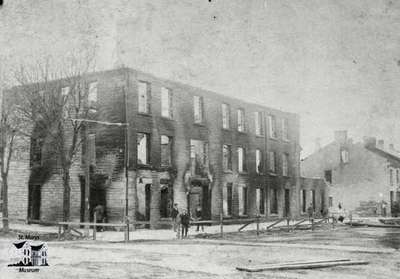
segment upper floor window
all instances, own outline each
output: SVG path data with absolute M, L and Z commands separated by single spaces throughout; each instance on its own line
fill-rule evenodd
M 398 169 L 396 169 L 396 184 L 399 185 L 400 181 L 400 170 Z
M 246 163 L 246 153 L 244 148 L 243 147 L 239 147 L 237 148 L 238 160 L 238 170 L 239 172 L 243 172 L 247 170 Z
M 96 105 L 97 101 L 97 82 L 92 82 L 89 84 L 88 99 L 89 107 L 94 107 Z
M 348 163 L 349 161 L 349 154 L 348 150 L 343 149 L 342 151 L 341 149 L 341 162 L 344 163 Z
M 262 151 L 260 149 L 256 149 L 256 172 L 258 173 L 262 173 L 263 171 L 263 160 Z
M 332 183 L 332 170 L 326 170 L 324 171 L 324 175 L 325 181 L 327 181 L 328 183 Z
M 222 104 L 222 125 L 224 129 L 229 129 L 230 127 L 230 108 L 228 104 Z
M 289 133 L 288 129 L 289 122 L 287 118 L 283 118 L 285 119 L 282 119 L 282 136 L 283 140 L 289 140 Z
M 282 175 L 284 176 L 288 176 L 289 172 L 289 154 L 285 153 L 283 154 L 282 155 Z
M 238 109 L 237 112 L 237 130 L 240 132 L 244 132 L 245 130 L 245 114 L 243 109 Z
M 161 135 L 161 165 L 164 166 L 170 166 L 172 162 L 172 137 L 164 136 L 166 135 Z
M 269 171 L 270 171 L 274 173 L 276 172 L 276 153 L 273 151 L 269 151 Z
M 191 139 L 190 141 L 190 145 L 191 149 L 190 148 L 191 169 L 191 173 L 194 174 L 204 174 L 208 166 L 208 143 L 205 142 L 200 140 L 195 140 Z
M 141 113 L 150 113 L 150 99 L 151 97 L 150 84 L 146 82 L 140 81 L 138 83 L 138 111 Z
M 271 138 L 277 138 L 276 124 L 276 120 L 275 116 L 271 115 L 268 116 L 269 128 L 269 134 Z
M 390 182 L 390 186 L 393 186 L 394 182 L 393 175 L 393 169 L 389 169 L 389 174 Z
M 223 166 L 224 170 L 232 170 L 232 154 L 231 145 L 223 145 Z
M 203 121 L 203 97 L 199 96 L 194 96 L 194 122 L 197 123 L 202 123 Z
M 163 117 L 172 118 L 173 118 L 172 101 L 172 92 L 170 89 L 163 87 L 161 89 L 161 114 Z
M 256 112 L 254 113 L 255 127 L 255 134 L 261 136 L 259 135 L 263 135 L 262 120 L 262 113 L 260 112 Z
M 145 133 L 137 133 L 137 163 L 140 164 L 144 165 L 149 164 L 150 160 L 150 135 Z

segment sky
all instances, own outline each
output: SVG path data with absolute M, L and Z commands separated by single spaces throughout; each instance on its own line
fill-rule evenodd
M 394 143 L 400 150 L 400 99 L 397 94 L 400 83 L 400 1 L 378 0 L 173 0 L 134 1 L 123 0 L 6 0 L 0 11 L 0 65 L 3 69 L 36 60 L 47 55 L 59 58 L 86 45 L 97 44 L 96 64 L 99 70 L 122 66 L 126 66 L 237 98 L 300 114 L 302 157 L 314 151 L 316 137 L 323 145 L 332 141 L 334 130 L 348 130 L 349 136 L 358 142 L 365 136 L 373 136 L 385 140 L 385 144 Z

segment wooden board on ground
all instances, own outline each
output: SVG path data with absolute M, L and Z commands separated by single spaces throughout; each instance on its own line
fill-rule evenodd
M 258 272 L 270 270 L 284 270 L 301 269 L 305 269 L 324 268 L 337 266 L 354 265 L 364 265 L 370 263 L 366 261 L 352 261 L 349 259 L 341 259 L 339 260 L 333 260 L 305 262 L 291 262 L 271 264 L 256 265 L 252 266 L 244 267 L 236 267 L 237 270 L 249 272 Z

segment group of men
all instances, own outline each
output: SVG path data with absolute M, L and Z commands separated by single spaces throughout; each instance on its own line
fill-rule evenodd
M 179 204 L 175 203 L 172 209 L 171 214 L 174 232 L 177 232 L 177 238 L 186 238 L 188 234 L 191 219 L 192 220 L 193 220 L 190 215 L 186 209 L 182 209 L 180 213 L 178 206 L 178 205 Z M 199 205 L 196 209 L 195 214 L 196 221 L 200 221 L 202 218 L 202 210 L 200 206 Z M 201 224 L 197 224 L 197 231 L 199 231 L 200 226 L 203 232 L 205 227 Z

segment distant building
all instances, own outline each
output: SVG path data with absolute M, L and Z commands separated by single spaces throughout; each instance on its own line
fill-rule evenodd
M 136 187 L 138 196 L 137 218 L 154 222 L 169 217 L 173 203 L 178 203 L 180 208 L 188 208 L 192 213 L 199 204 L 206 219 L 219 218 L 220 212 L 227 218 L 245 218 L 259 214 L 266 217 L 300 216 L 300 175 L 299 119 L 298 115 L 250 103 L 179 83 L 158 78 L 136 70 L 124 68 L 85 75 L 88 93 L 88 104 L 92 110 L 92 120 L 129 123 L 128 131 L 129 175 L 129 212 L 130 216 L 135 203 L 132 194 Z M 91 181 L 90 205 L 92 209 L 99 204 L 105 206 L 105 213 L 108 221 L 119 221 L 123 218 L 125 205 L 125 127 L 107 126 L 91 123 L 85 143 L 71 171 L 71 218 L 79 221 L 84 219 L 85 159 L 88 151 L 90 159 Z M 9 215 L 23 218 L 49 220 L 60 220 L 62 216 L 62 199 L 63 191 L 61 177 L 56 158 L 49 156 L 47 151 L 51 144 L 45 137 L 32 139 L 29 153 L 20 155 L 12 162 L 9 183 Z M 59 84 L 60 92 L 61 96 L 68 95 L 68 84 Z
M 377 142 L 375 138 L 365 138 L 363 143 L 359 142 L 355 143 L 347 137 L 347 131 L 336 131 L 334 141 L 327 145 L 318 149 L 312 154 L 301 161 L 301 172 L 303 176 L 323 178 L 330 186 L 329 206 L 338 208 L 339 204 L 346 210 L 357 210 L 360 214 L 373 215 L 382 215 L 389 214 L 394 201 L 400 201 L 400 158 L 399 154 L 392 145 L 385 149 L 383 139 Z

